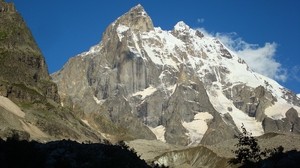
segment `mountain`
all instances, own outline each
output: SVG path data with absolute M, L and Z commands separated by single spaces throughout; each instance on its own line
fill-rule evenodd
M 48 72 L 45 60 L 32 35 L 26 24 L 21 16 L 16 10 L 13 3 L 7 3 L 3 0 L 1 0 L 0 5 L 0 92 L 0 137 L 5 138 L 13 136 L 17 136 L 21 139 L 33 139 L 42 141 L 56 139 L 60 139 L 64 138 L 80 140 L 98 140 L 101 136 L 91 131 L 79 118 L 75 117 L 72 111 L 66 108 L 60 107 L 60 97 L 57 90 L 57 85 L 52 80 Z
M 176 24 L 173 30 L 167 31 L 153 25 L 152 20 L 141 5 L 137 5 L 108 26 L 103 35 L 100 43 L 92 47 L 86 52 L 80 54 L 70 59 L 61 70 L 52 75 L 53 81 L 57 84 L 62 106 L 77 110 L 81 110 L 84 112 L 79 114 L 90 128 L 100 133 L 105 137 L 112 140 L 155 139 L 172 144 L 184 145 L 213 144 L 232 138 L 239 133 L 242 125 L 255 136 L 270 132 L 290 133 L 290 129 L 295 134 L 300 134 L 300 98 L 290 91 L 271 79 L 255 72 L 248 66 L 246 62 L 233 52 L 228 49 L 220 40 L 193 29 L 181 21 Z

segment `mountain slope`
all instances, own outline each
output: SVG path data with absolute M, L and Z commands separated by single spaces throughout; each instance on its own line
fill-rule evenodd
M 1 53 L 0 62 L 1 67 L 0 74 L 0 87 L 1 85 L 0 93 L 5 96 L 18 101 L 31 101 L 35 99 L 43 99 L 40 95 L 44 96 L 56 102 L 59 102 L 59 96 L 57 93 L 56 85 L 52 82 L 48 73 L 47 66 L 41 52 L 35 42 L 30 31 L 27 27 L 21 16 L 16 11 L 12 3 L 5 3 L 4 1 L 0 3 L 1 7 L 0 24 L 0 55 Z M 30 94 L 30 92 L 36 92 L 36 94 Z
M 158 139 L 164 142 L 185 145 L 192 145 L 200 143 L 207 144 L 213 144 L 224 140 L 233 138 L 243 123 L 247 129 L 255 135 L 260 135 L 265 132 L 274 131 L 288 132 L 292 124 L 296 133 L 300 133 L 300 124 L 297 119 L 300 109 L 300 99 L 293 93 L 279 85 L 278 83 L 251 70 L 244 61 L 232 52 L 217 39 L 206 35 L 197 30 L 192 29 L 182 21 L 177 23 L 172 31 L 167 31 L 154 27 L 151 19 L 141 5 L 137 5 L 110 25 L 103 34 L 101 43 L 92 47 L 89 51 L 70 59 L 63 69 L 51 75 L 57 84 L 63 105 L 74 109 L 81 108 L 84 112 L 83 117 L 92 127 L 108 137 L 119 139 L 135 139 L 139 138 L 148 139 Z M 292 107 L 292 117 L 286 116 L 286 112 Z
M 57 91 L 57 87 L 48 73 L 47 67 L 45 60 L 32 35 L 21 16 L 16 10 L 13 4 L 1 0 L 0 5 L 0 92 L 0 137 L 4 138 L 17 135 L 22 139 L 48 140 L 66 138 L 81 140 L 98 140 L 101 136 L 90 131 L 89 127 L 77 118 L 70 109 L 60 107 L 60 98 Z

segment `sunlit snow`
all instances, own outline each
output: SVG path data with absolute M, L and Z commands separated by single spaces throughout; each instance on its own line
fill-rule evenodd
M 189 136 L 190 140 L 189 146 L 190 145 L 195 145 L 199 144 L 204 135 L 208 128 L 207 122 L 212 119 L 213 119 L 213 116 L 207 112 L 199 112 L 194 116 L 194 120 L 190 122 L 182 122 L 182 124 L 188 131 L 187 135 Z
M 267 108 L 265 111 L 266 116 L 267 116 L 273 119 L 277 120 L 281 120 L 281 119 L 286 117 L 285 114 L 289 109 L 293 107 L 298 112 L 298 116 L 300 116 L 300 107 L 291 105 L 291 104 L 286 103 L 286 101 L 282 99 L 279 99 L 275 104 Z
M 143 99 L 148 96 L 152 94 L 156 91 L 157 91 L 157 88 L 156 88 L 152 86 L 149 87 L 141 91 L 135 92 L 137 93 L 132 94 L 132 96 L 137 96 L 138 95 L 143 96 L 141 98 Z
M 224 114 L 228 113 L 230 114 L 237 127 L 241 130 L 241 126 L 244 125 L 244 126 L 247 130 L 247 131 L 251 132 L 253 136 L 258 136 L 263 134 L 264 133 L 261 122 L 256 121 L 254 117 L 250 117 L 242 111 L 236 108 L 231 100 L 227 99 L 224 95 L 220 89 L 214 89 L 214 90 L 208 93 L 209 98 L 211 102 L 214 107 L 219 113 Z M 232 110 L 230 112 L 228 111 L 228 107 L 230 107 Z
M 149 128 L 155 135 L 158 141 L 159 140 L 163 142 L 167 142 L 165 140 L 164 133 L 165 135 L 165 127 L 161 125 L 158 126 L 154 128 L 150 127 Z
M 119 25 L 118 25 L 117 29 L 117 33 L 120 41 L 122 41 L 122 39 L 124 36 L 124 31 L 125 33 L 128 29 L 129 31 L 129 27 L 121 24 Z
M 102 103 L 106 100 L 99 100 L 97 97 L 93 96 L 93 98 L 97 104 L 104 104 Z

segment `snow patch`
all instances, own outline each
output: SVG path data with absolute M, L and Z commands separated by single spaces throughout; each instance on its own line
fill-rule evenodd
M 190 144 L 188 145 L 198 145 L 203 137 L 208 128 L 207 121 L 213 119 L 213 116 L 207 112 L 199 112 L 194 116 L 194 120 L 190 122 L 182 122 L 183 127 L 185 127 L 188 131 L 187 135 L 188 135 L 190 139 Z
M 166 142 L 164 135 L 165 133 L 165 127 L 161 125 L 158 126 L 154 128 L 148 126 L 148 127 L 155 135 L 158 141 L 159 140 L 163 142 Z
M 98 45 L 93 46 L 88 50 L 90 51 L 84 52 L 78 56 L 81 56 L 82 58 L 88 55 L 90 55 L 94 54 L 99 53 L 102 48 L 102 45 L 100 44 L 96 44 Z
M 300 94 L 297 94 L 297 97 L 300 98 Z
M 253 136 L 258 136 L 263 134 L 264 133 L 263 129 L 262 124 L 261 122 L 256 121 L 254 117 L 250 117 L 242 111 L 236 108 L 231 100 L 227 99 L 220 89 L 211 89 L 211 90 L 208 94 L 210 101 L 215 109 L 220 113 L 222 114 L 226 114 L 226 113 L 230 114 L 235 124 L 242 132 L 241 127 L 244 123 L 244 127 L 248 130 L 247 131 L 251 132 Z M 229 106 L 232 110 L 233 111 L 228 112 L 228 108 Z
M 191 28 L 189 26 L 182 21 L 179 21 L 174 27 L 174 29 L 180 31 L 188 30 Z
M 145 97 L 146 99 L 146 97 L 151 95 L 152 94 L 156 91 L 157 91 L 157 88 L 155 88 L 152 86 L 149 87 L 141 91 L 135 92 L 137 93 L 132 94 L 132 96 L 136 96 L 141 95 L 143 100 Z
M 169 95 L 171 95 L 175 92 L 177 85 L 178 84 L 174 84 L 174 85 L 168 87 L 167 90 L 171 92 L 171 94 Z
M 93 100 L 94 99 L 96 103 L 101 105 L 102 104 L 106 101 L 102 99 L 100 101 L 97 97 L 93 96 Z
M 290 108 L 294 108 L 298 113 L 298 116 L 300 116 L 300 107 L 289 104 L 283 99 L 279 99 L 275 104 L 269 107 L 265 110 L 265 115 L 275 120 L 280 120 L 287 117 L 286 116 L 285 114 Z
M 119 24 L 116 31 L 117 31 L 118 38 L 119 36 L 119 41 L 122 41 L 122 39 L 124 36 L 124 31 L 125 33 L 128 29 L 129 31 L 129 27 L 128 27 L 124 25 L 120 24 L 120 26 Z

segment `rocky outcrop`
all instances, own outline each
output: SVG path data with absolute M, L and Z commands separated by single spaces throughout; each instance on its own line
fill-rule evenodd
M 239 84 L 241 85 L 236 85 L 229 89 L 225 91 L 225 93 L 226 97 L 232 100 L 235 107 L 241 110 L 251 117 L 255 117 L 258 121 L 262 121 L 265 117 L 264 112 L 266 108 L 272 105 L 277 101 L 275 97 L 268 91 L 262 86 L 257 86 L 259 87 L 253 88 L 249 87 L 244 84 Z
M 269 118 L 265 118 L 263 121 L 264 128 L 265 132 L 272 132 L 287 133 L 289 132 L 293 134 L 299 134 L 300 132 L 300 119 L 297 111 L 293 108 L 292 108 L 288 110 L 285 115 L 285 118 L 278 120 L 274 120 Z

